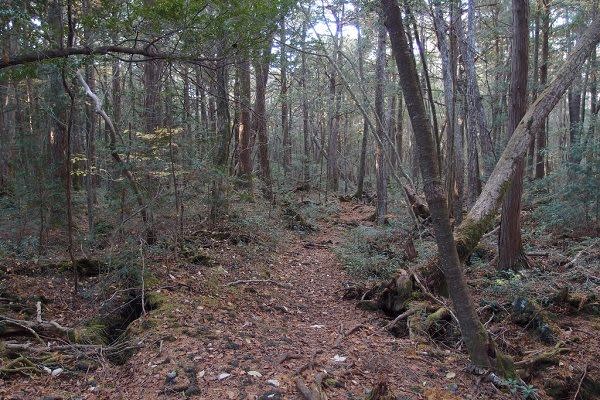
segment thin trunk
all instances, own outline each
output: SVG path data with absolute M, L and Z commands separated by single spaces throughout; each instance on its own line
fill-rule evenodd
M 280 25 L 280 53 L 281 83 L 281 119 L 282 139 L 283 153 L 282 162 L 285 176 L 289 173 L 292 161 L 292 147 L 289 122 L 288 88 L 287 71 L 287 51 L 285 43 L 286 39 L 285 14 L 281 16 Z
M 541 63 L 539 69 L 539 74 L 540 88 L 544 88 L 547 83 L 548 75 L 549 51 L 550 17 L 549 0 L 540 0 L 541 24 Z M 544 120 L 539 126 L 535 128 L 533 136 L 535 136 L 536 143 L 535 164 L 535 179 L 542 179 L 545 175 L 545 162 L 546 140 L 546 121 Z
M 338 78 L 337 65 L 340 60 L 340 49 L 342 45 L 342 22 L 344 15 L 344 9 L 342 5 L 341 17 L 337 11 L 332 11 L 336 21 L 336 30 L 334 40 L 334 58 L 330 61 L 329 92 L 330 98 L 329 129 L 329 133 L 327 151 L 327 184 L 328 188 L 334 191 L 338 191 L 339 179 L 338 151 L 341 99 L 341 92 L 338 88 Z
M 302 76 L 301 77 L 302 99 L 303 142 L 304 153 L 303 160 L 303 175 L 304 187 L 308 189 L 310 185 L 310 174 L 309 165 L 311 157 L 310 158 L 309 119 L 309 108 L 307 94 L 307 77 L 306 42 L 307 23 L 304 23 L 302 30 L 302 44 L 301 65 Z
M 388 29 L 403 91 L 415 135 L 421 173 L 425 182 L 425 193 L 432 216 L 432 220 L 440 261 L 440 266 L 445 276 L 464 340 L 472 361 L 477 366 L 487 368 L 494 367 L 496 354 L 495 349 L 478 317 L 469 292 L 454 243 L 447 204 L 439 169 L 437 151 L 430 123 L 425 111 L 424 103 L 419 86 L 419 80 L 413 53 L 411 52 L 407 42 L 400 12 L 396 0 L 382 0 L 386 17 L 386 25 Z
M 270 163 L 268 134 L 267 129 L 266 100 L 266 92 L 270 63 L 269 59 L 271 51 L 271 40 L 268 41 L 255 64 L 256 92 L 254 111 L 254 126 L 257 142 L 257 147 L 259 159 L 260 175 L 264 185 L 263 195 L 270 201 L 274 201 Z
M 469 115 L 468 125 L 476 125 L 473 131 L 469 126 L 467 131 L 471 132 L 468 136 L 469 144 L 475 134 L 475 147 L 477 142 L 477 131 L 478 133 L 478 141 L 481 145 L 484 171 L 484 175 L 488 176 L 493 168 L 496 158 L 489 130 L 488 130 L 482 97 L 480 91 L 476 73 L 475 58 L 476 47 L 475 42 L 475 0 L 468 0 L 468 31 L 466 35 L 462 22 L 456 24 L 456 31 L 466 74 L 467 86 L 467 95 Z
M 251 80 L 250 63 L 247 58 L 243 58 L 237 65 L 240 83 L 240 119 L 238 128 L 239 160 L 238 177 L 240 177 L 244 185 L 248 187 L 252 187 L 252 152 L 250 147 L 251 127 Z
M 377 199 L 375 217 L 375 222 L 379 225 L 384 224 L 387 212 L 387 174 L 385 162 L 385 148 L 384 148 L 386 133 L 386 129 L 384 125 L 385 117 L 384 102 L 386 51 L 386 30 L 383 24 L 383 17 L 382 15 L 378 31 L 376 62 L 375 73 L 376 77 L 375 94 L 374 104 L 376 117 L 376 132 L 380 140 L 375 140 L 375 161 L 376 179 Z
M 539 64 L 540 30 L 540 0 L 538 0 L 536 8 L 534 26 L 534 38 L 533 59 L 533 63 L 532 67 L 533 75 L 531 91 L 531 101 L 534 101 L 537 95 L 539 83 Z M 535 135 L 531 135 L 527 159 L 527 176 L 533 176 L 535 157 Z
M 360 155 L 357 180 L 357 189 L 354 197 L 358 199 L 362 198 L 364 191 L 364 185 L 366 165 L 366 155 L 367 149 L 369 128 L 367 118 L 363 116 L 363 124 Z M 356 26 L 357 34 L 357 49 L 359 78 L 361 82 L 365 82 L 364 71 L 364 45 L 360 23 L 360 19 L 357 18 Z M 366 96 L 366 92 L 363 92 L 363 102 L 366 106 L 368 100 Z

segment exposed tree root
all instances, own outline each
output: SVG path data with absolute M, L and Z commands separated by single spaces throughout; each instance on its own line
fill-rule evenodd
M 326 400 L 328 398 L 323 389 L 323 381 L 327 374 L 320 373 L 315 376 L 315 383 L 309 388 L 303 378 L 299 376 L 295 379 L 296 386 L 299 391 L 306 400 Z
M 394 400 L 397 398 L 393 393 L 389 387 L 386 381 L 379 381 L 373 389 L 365 398 L 365 400 Z

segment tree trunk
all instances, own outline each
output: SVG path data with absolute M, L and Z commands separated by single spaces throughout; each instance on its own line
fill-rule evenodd
M 281 119 L 282 139 L 283 153 L 282 162 L 285 176 L 290 172 L 290 170 L 292 159 L 292 145 L 290 136 L 288 95 L 287 66 L 286 39 L 285 14 L 283 14 L 280 21 L 280 53 L 281 83 Z
M 354 197 L 358 199 L 362 198 L 364 191 L 364 185 L 366 166 L 366 155 L 367 149 L 369 128 L 367 118 L 363 115 L 363 126 L 361 142 L 361 148 L 359 162 L 357 181 L 357 189 Z M 357 37 L 357 49 L 359 77 L 360 81 L 364 83 L 364 44 L 360 24 L 360 20 L 358 17 L 356 21 Z M 364 104 L 367 104 L 366 92 L 363 92 L 363 100 Z
M 240 92 L 240 119 L 238 129 L 238 136 L 239 150 L 238 148 L 239 160 L 238 177 L 240 177 L 244 185 L 249 188 L 252 186 L 252 150 L 250 146 L 251 128 L 251 80 L 250 63 L 248 59 L 244 57 L 237 65 L 239 78 Z
M 396 60 L 399 76 L 414 132 L 421 171 L 425 184 L 424 188 L 427 201 L 430 209 L 440 260 L 440 266 L 445 276 L 464 340 L 474 365 L 486 368 L 496 367 L 496 353 L 493 345 L 479 320 L 469 294 L 465 278 L 462 272 L 451 229 L 446 199 L 440 175 L 434 137 L 425 110 L 424 102 L 421 94 L 414 56 L 408 45 L 398 6 L 396 0 L 382 0 L 386 18 L 386 25 L 391 39 L 393 54 Z
M 539 85 L 541 89 L 546 85 L 548 77 L 549 49 L 550 17 L 549 0 L 540 0 L 540 8 L 542 25 L 541 30 L 542 39 L 541 40 L 541 63 L 539 69 Z M 536 145 L 535 162 L 535 179 L 542 179 L 545 175 L 545 162 L 546 136 L 546 121 L 544 120 L 534 131 L 533 136 L 535 136 Z
M 309 115 L 309 108 L 307 94 L 307 76 L 306 43 L 307 23 L 305 22 L 302 29 L 302 43 L 301 66 L 301 70 L 302 102 L 303 144 L 304 153 L 303 158 L 303 179 L 304 183 L 303 185 L 307 190 L 310 186 L 310 168 L 309 170 L 311 156 L 310 155 L 309 122 L 310 124 Z
M 462 220 L 462 196 L 464 176 L 462 137 L 456 115 L 456 68 L 457 64 L 456 57 L 456 40 L 452 32 L 455 21 L 454 3 L 451 4 L 451 26 L 447 27 L 439 0 L 435 0 L 434 5 L 434 26 L 442 62 L 442 70 L 446 116 L 446 125 L 447 137 L 446 144 L 447 188 L 449 203 L 454 207 L 453 211 L 455 223 L 459 224 Z M 446 36 L 446 28 L 451 30 L 451 42 L 449 46 Z
M 337 87 L 338 84 L 337 79 L 337 64 L 340 60 L 340 49 L 342 45 L 342 22 L 344 14 L 344 9 L 342 5 L 341 16 L 339 15 L 337 10 L 332 10 L 336 23 L 336 30 L 334 40 L 334 50 L 335 56 L 330 62 L 330 68 L 329 85 L 330 93 L 329 134 L 327 152 L 327 184 L 328 188 L 334 191 L 338 191 L 339 181 L 339 169 L 337 153 L 338 153 L 340 116 L 341 100 L 341 92 Z
M 266 106 L 266 91 L 270 62 L 269 58 L 271 53 L 271 39 L 268 42 L 255 63 L 256 93 L 254 112 L 254 125 L 256 136 L 260 170 L 260 175 L 264 185 L 263 195 L 269 200 L 274 201 L 273 194 L 268 140 Z
M 513 30 L 511 57 L 510 103 L 509 107 L 507 131 L 512 135 L 519 122 L 525 114 L 527 107 L 527 94 L 529 25 L 529 9 L 528 0 L 512 0 Z M 511 269 L 517 270 L 527 266 L 527 259 L 523 251 L 521 233 L 521 202 L 523 187 L 524 163 L 524 157 L 520 157 L 515 164 L 515 170 L 509 184 L 507 193 L 503 201 L 501 222 L 498 243 L 498 269 L 505 270 Z
M 531 91 L 531 101 L 533 102 L 537 95 L 539 83 L 539 58 L 540 36 L 540 8 L 541 1 L 538 0 L 536 8 L 534 26 L 534 38 L 533 61 L 532 71 L 533 75 Z M 533 174 L 535 162 L 535 135 L 531 136 L 527 157 L 527 176 L 533 177 Z
M 487 177 L 493 168 L 496 158 L 489 131 L 487 125 L 482 98 L 477 80 L 475 61 L 475 0 L 468 0 L 468 31 L 466 35 L 460 18 L 456 25 L 456 29 L 464 67 L 465 68 L 467 84 L 467 95 L 469 115 L 468 125 L 476 125 L 474 129 L 467 127 L 469 145 L 471 144 L 473 133 L 477 139 L 477 131 L 479 135 L 479 143 L 481 144 L 484 173 Z M 471 150 L 470 154 L 474 154 Z
M 379 225 L 384 224 L 387 211 L 387 174 L 385 162 L 385 146 L 386 129 L 384 125 L 385 118 L 384 103 L 386 42 L 386 30 L 381 16 L 378 31 L 375 76 L 376 74 L 375 97 L 374 103 L 376 118 L 376 128 L 377 134 L 380 140 L 375 140 L 375 161 L 376 179 L 377 197 L 375 217 L 375 222 Z

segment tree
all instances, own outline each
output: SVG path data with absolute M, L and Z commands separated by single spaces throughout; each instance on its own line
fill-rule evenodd
M 539 81 L 540 87 L 544 87 L 546 85 L 548 77 L 549 49 L 550 19 L 549 0 L 540 0 L 539 3 L 541 15 L 542 26 L 541 53 L 541 62 L 539 68 Z M 545 174 L 545 165 L 544 156 L 546 145 L 546 123 L 545 121 L 536 128 L 534 134 L 536 143 L 535 164 L 535 178 L 538 179 L 543 178 Z
M 376 223 L 382 225 L 385 221 L 387 210 L 387 174 L 385 162 L 385 149 L 384 147 L 386 135 L 384 104 L 385 74 L 386 52 L 386 31 L 381 18 L 377 33 L 376 73 L 375 100 L 374 102 L 376 118 L 376 134 L 380 140 L 376 140 L 375 145 L 375 164 L 376 174 L 377 200 L 375 218 Z
M 512 134 L 527 110 L 527 81 L 528 75 L 529 9 L 528 0 L 512 0 L 513 30 L 511 58 L 511 77 L 507 131 Z M 498 268 L 503 270 L 512 269 L 518 269 L 527 266 L 527 259 L 523 250 L 521 234 L 521 201 L 523 189 L 524 163 L 524 156 L 516 161 L 514 173 L 510 181 L 508 190 L 502 205 L 502 215 L 498 243 Z
M 469 294 L 465 278 L 461 269 L 460 262 L 453 238 L 446 198 L 439 169 L 437 151 L 430 123 L 425 111 L 424 103 L 419 85 L 419 80 L 414 57 L 407 42 L 399 8 L 395 0 L 382 0 L 386 20 L 385 24 L 389 33 L 393 54 L 395 58 L 402 87 L 414 133 L 421 172 L 425 183 L 424 188 L 426 199 L 431 213 L 441 268 L 444 274 L 459 323 L 463 337 L 472 361 L 478 366 L 486 368 L 497 367 L 496 352 L 483 326 L 479 320 Z
M 280 57 L 281 79 L 281 119 L 282 141 L 283 150 L 282 155 L 282 163 L 285 175 L 287 175 L 290 171 L 292 159 L 292 147 L 289 122 L 288 88 L 287 71 L 287 59 L 285 14 L 282 14 L 280 21 Z
M 239 158 L 239 162 L 238 175 L 247 186 L 251 188 L 252 182 L 252 150 L 250 145 L 251 141 L 251 78 L 250 63 L 247 57 L 242 56 L 242 60 L 238 62 L 236 67 L 238 71 L 240 90 L 240 120 L 238 128 Z

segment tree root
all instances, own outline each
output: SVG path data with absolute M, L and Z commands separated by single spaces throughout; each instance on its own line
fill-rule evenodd
M 38 366 L 34 364 L 31 360 L 23 356 L 19 356 L 19 357 L 8 362 L 4 367 L 0 368 L 0 376 L 5 375 L 17 373 L 23 373 L 27 375 L 26 372 L 37 372 L 40 370 Z
M 299 376 L 295 379 L 296 386 L 298 390 L 306 400 L 327 400 L 327 396 L 323 390 L 323 381 L 328 375 L 325 373 L 318 373 L 315 377 L 315 383 L 309 388 L 303 378 Z
M 515 363 L 515 367 L 524 371 L 522 372 L 529 376 L 540 371 L 546 367 L 559 364 L 559 355 L 570 351 L 570 348 L 563 347 L 564 343 L 559 342 L 550 350 L 529 356 Z

